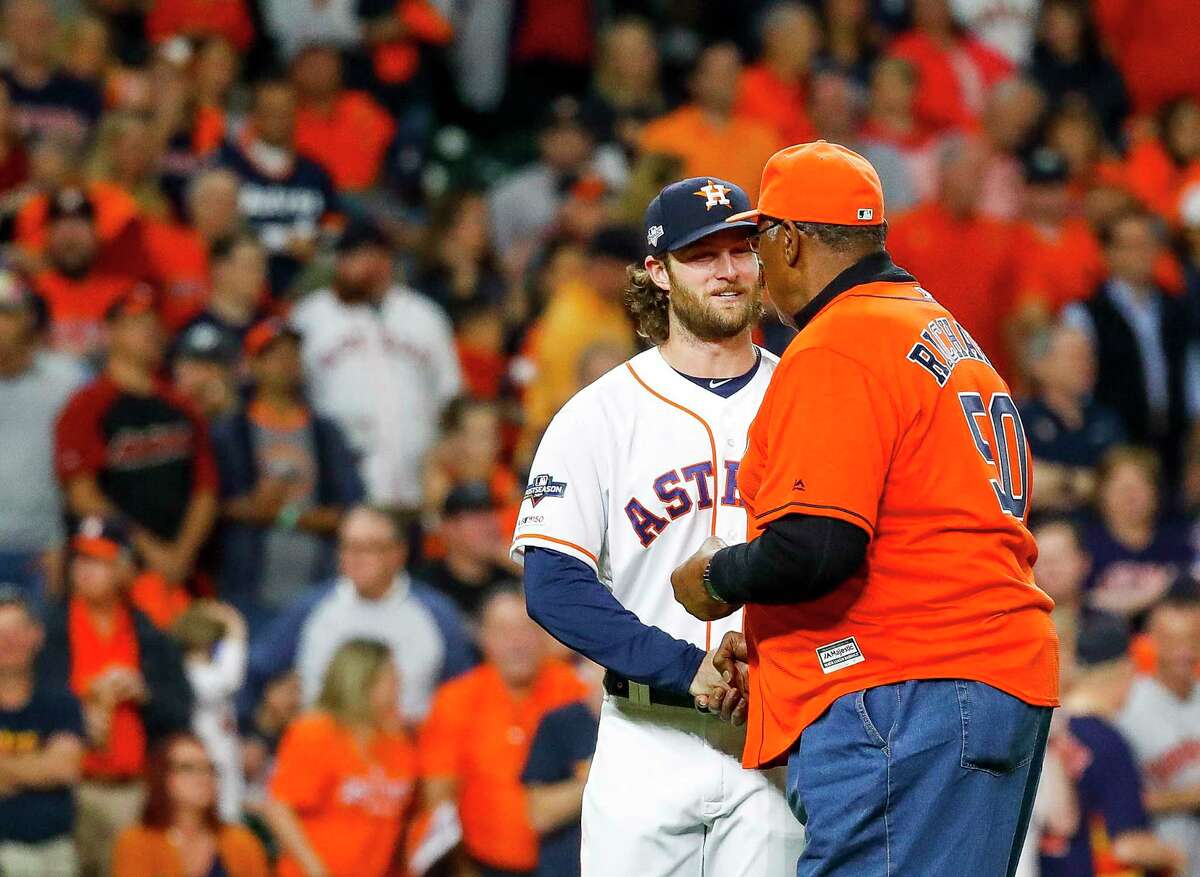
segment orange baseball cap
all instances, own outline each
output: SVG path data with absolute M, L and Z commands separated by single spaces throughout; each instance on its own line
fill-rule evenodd
M 761 215 L 800 222 L 855 226 L 880 225 L 884 220 L 884 202 L 881 182 L 873 166 L 862 156 L 843 146 L 822 140 L 787 147 L 775 153 L 767 162 L 763 171 L 757 208 L 728 217 L 727 222 L 755 220 Z

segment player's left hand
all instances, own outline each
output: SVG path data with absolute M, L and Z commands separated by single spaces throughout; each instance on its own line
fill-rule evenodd
M 709 595 L 703 584 L 703 575 L 706 564 L 715 553 L 727 545 L 718 537 L 709 537 L 702 544 L 698 550 L 672 573 L 671 578 L 675 599 L 690 614 L 700 620 L 709 621 L 726 617 L 740 608 L 739 604 L 727 603 L 716 600 Z

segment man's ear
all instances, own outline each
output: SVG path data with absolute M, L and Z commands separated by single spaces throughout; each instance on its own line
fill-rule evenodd
M 785 220 L 780 227 L 780 232 L 784 238 L 782 244 L 785 258 L 789 267 L 796 267 L 801 260 L 802 250 L 802 237 L 799 231 L 793 223 Z
M 661 260 L 653 256 L 647 256 L 644 261 L 644 266 L 654 284 L 659 288 L 665 292 L 669 292 L 670 286 L 670 279 L 667 264 L 665 258 Z

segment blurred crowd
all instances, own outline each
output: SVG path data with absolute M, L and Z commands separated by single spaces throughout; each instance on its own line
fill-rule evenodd
M 528 619 L 508 547 L 534 447 L 552 416 L 571 395 L 641 347 L 622 302 L 628 264 L 642 260 L 641 211 L 664 183 L 686 176 L 722 176 L 756 194 L 764 160 L 786 144 L 824 137 L 868 156 L 884 181 L 891 253 L 967 326 L 1014 389 L 1036 466 L 1031 521 L 1039 541 L 1038 582 L 1057 602 L 1065 687 L 1022 868 L 1027 875 L 1200 875 L 1200 407 L 1200 16 L 1179 0 L 107 0 L 5 0 L 0 62 L 0 866 L 3 877 L 384 877 L 388 875 L 569 875 L 578 871 L 579 801 L 594 738 L 600 676 Z M 769 316 L 755 339 L 779 353 L 791 332 Z

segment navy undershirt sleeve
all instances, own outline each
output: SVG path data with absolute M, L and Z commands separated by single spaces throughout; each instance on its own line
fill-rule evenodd
M 602 666 L 631 680 L 664 689 L 686 694 L 705 653 L 696 646 L 673 637 L 661 629 L 644 624 L 636 615 L 624 608 L 588 565 L 577 559 L 550 549 L 525 547 L 524 584 L 529 615 L 560 642 Z

